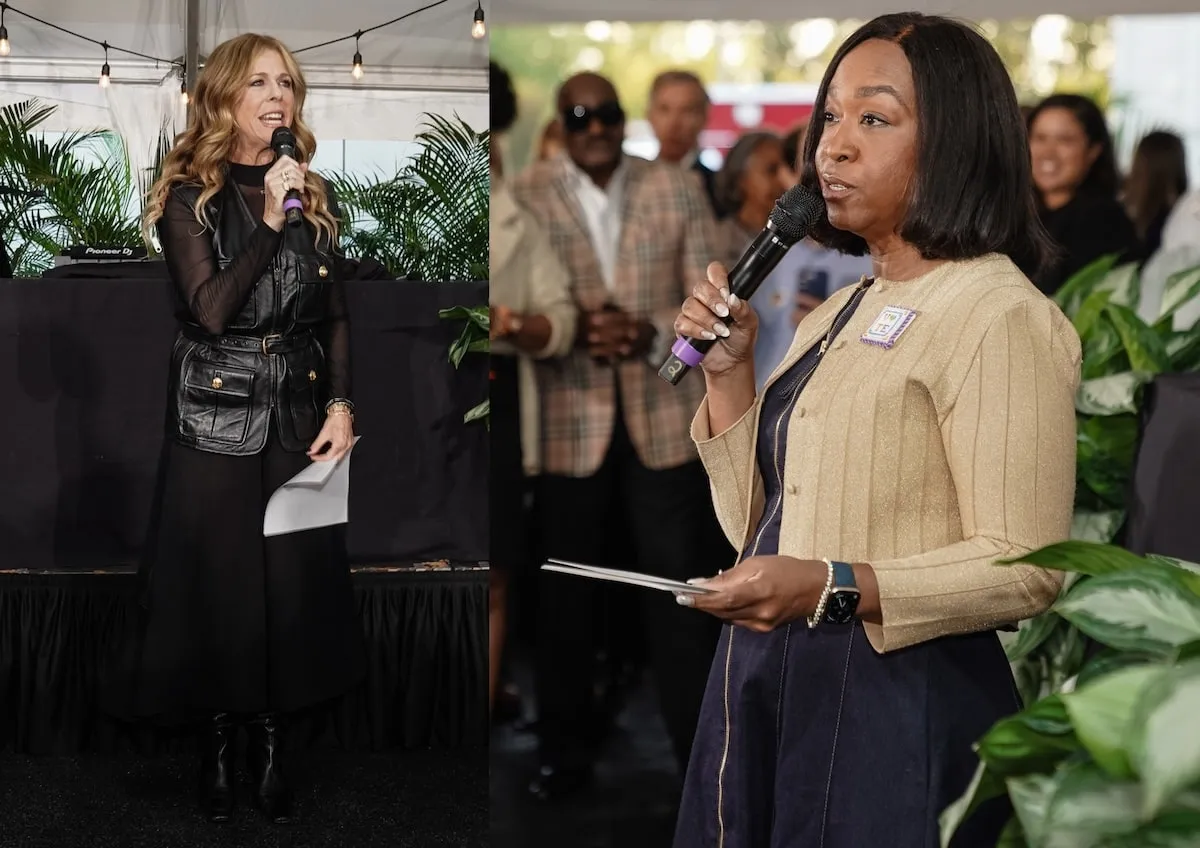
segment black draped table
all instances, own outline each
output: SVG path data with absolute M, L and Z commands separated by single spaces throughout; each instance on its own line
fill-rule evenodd
M 0 280 L 0 433 L 0 751 L 61 752 L 107 746 L 120 736 L 91 707 L 102 649 L 131 628 L 135 610 L 133 571 L 147 524 L 163 430 L 168 362 L 175 326 L 169 310 L 167 282 L 149 262 L 127 277 Z M 439 309 L 487 302 L 487 284 L 358 280 L 348 282 L 358 443 L 352 458 L 348 537 L 357 600 L 372 656 L 367 684 L 332 707 L 333 720 L 320 725 L 348 747 L 486 743 L 486 598 L 488 433 L 482 422 L 464 424 L 463 414 L 487 395 L 487 357 L 470 354 L 456 371 L 447 354 L 462 325 L 439 318 Z
M 1200 374 L 1171 374 L 1159 376 L 1146 387 L 1141 415 L 1140 432 L 1124 545 L 1134 553 L 1159 555 L 1200 563 L 1200 492 L 1196 489 L 1200 474 Z

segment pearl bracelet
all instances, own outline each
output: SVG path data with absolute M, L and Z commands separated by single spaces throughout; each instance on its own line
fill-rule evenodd
M 827 569 L 827 578 L 825 586 L 813 614 L 807 618 L 808 625 L 810 629 L 816 626 L 820 623 L 824 616 L 825 611 L 834 583 L 834 568 L 832 562 L 828 559 L 824 559 Z

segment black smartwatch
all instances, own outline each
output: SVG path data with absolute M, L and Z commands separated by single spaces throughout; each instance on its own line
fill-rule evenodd
M 854 619 L 860 599 L 860 591 L 857 587 L 852 567 L 849 563 L 835 561 L 831 563 L 833 568 L 833 584 L 828 597 L 824 615 L 824 622 L 830 624 L 848 624 Z

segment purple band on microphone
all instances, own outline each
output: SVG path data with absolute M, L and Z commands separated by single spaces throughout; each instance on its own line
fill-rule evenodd
M 698 367 L 704 358 L 704 354 L 696 350 L 688 344 L 687 339 L 679 337 L 672 347 L 672 353 L 690 367 Z
M 303 209 L 303 202 L 298 198 L 286 198 L 282 205 L 282 209 L 286 212 L 293 208 L 302 211 Z

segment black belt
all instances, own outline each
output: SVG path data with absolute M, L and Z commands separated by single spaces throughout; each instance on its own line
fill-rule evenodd
M 276 334 L 257 336 L 229 334 L 215 335 L 207 333 L 193 325 L 183 324 L 182 334 L 188 339 L 220 348 L 256 352 L 265 356 L 284 354 L 306 348 L 313 338 L 310 330 L 286 335 Z

